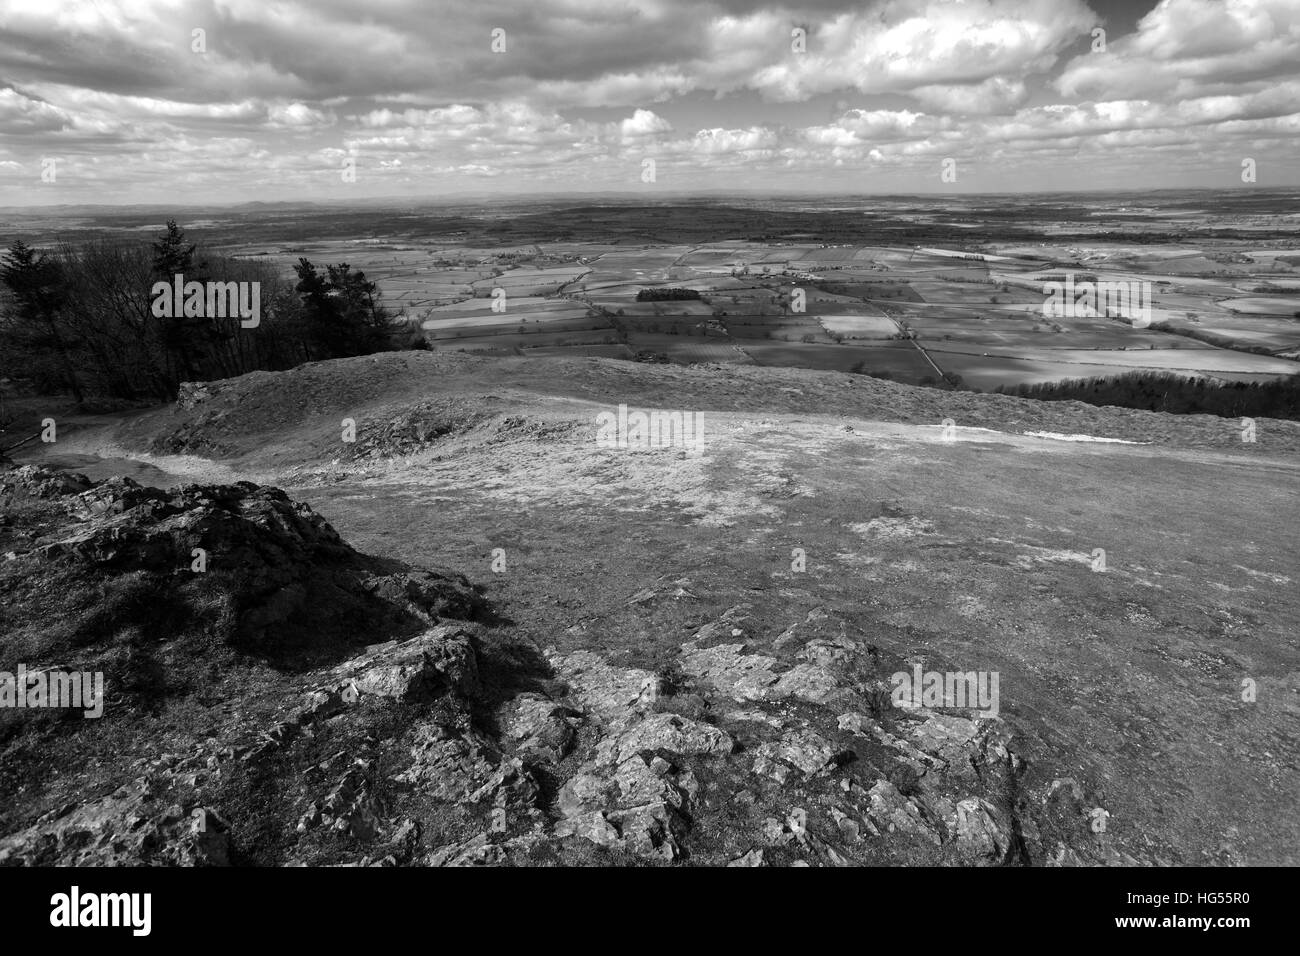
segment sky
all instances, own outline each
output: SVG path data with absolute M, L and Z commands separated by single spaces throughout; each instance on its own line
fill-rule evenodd
M 870 2 L 741 3 L 736 0 L 514 0 L 448 3 L 428 0 L 0 0 L 0 205 L 192 203 L 612 192 L 654 195 L 748 191 L 785 194 L 958 193 L 1218 187 L 1228 189 L 1300 185 L 1300 0 L 881 0 Z

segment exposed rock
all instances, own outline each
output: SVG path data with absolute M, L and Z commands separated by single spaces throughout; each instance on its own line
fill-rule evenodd
M 709 623 L 698 629 L 688 644 L 692 647 L 701 647 L 713 640 L 742 637 L 745 632 L 743 626 L 748 620 L 745 612 L 751 609 L 749 604 L 741 604 L 729 608 L 715 621 Z
M 424 796 L 450 803 L 484 803 L 503 806 L 525 813 L 535 809 L 534 804 L 539 789 L 534 779 L 520 761 L 506 759 L 494 741 L 481 732 L 448 727 L 434 722 L 419 725 L 411 751 L 412 764 L 393 779 L 400 785 L 419 788 Z
M 616 737 L 605 740 L 598 749 L 598 757 L 608 754 L 608 761 L 617 764 L 640 752 L 662 750 L 684 755 L 697 754 L 730 753 L 734 747 L 733 739 L 719 728 L 697 722 L 673 713 L 657 713 L 633 724 L 631 728 Z
M 559 791 L 557 805 L 561 813 L 566 817 L 575 817 L 588 812 L 592 806 L 601 805 L 605 803 L 612 784 L 608 777 L 591 773 L 578 773 L 564 784 Z
M 720 757 L 731 753 L 735 745 L 731 736 L 716 727 L 670 712 L 652 712 L 653 698 L 646 689 L 660 686 L 657 676 L 637 668 L 615 668 L 588 651 L 567 655 L 550 654 L 550 661 L 601 734 L 588 761 L 562 786 L 555 802 L 563 818 L 558 834 L 583 836 L 603 845 L 613 840 L 637 855 L 669 861 L 681 856 L 680 839 L 689 829 L 689 805 L 699 787 L 690 769 L 675 769 L 673 761 L 681 757 Z M 617 831 L 612 838 L 607 826 Z
M 467 804 L 491 803 L 494 810 L 505 810 L 508 818 L 512 812 L 532 818 L 536 816 L 536 803 L 540 790 L 536 780 L 518 758 L 503 759 L 488 777 L 468 798 Z
M 503 740 L 512 745 L 516 751 L 539 763 L 557 763 L 569 754 L 575 741 L 575 729 L 580 713 L 567 706 L 546 698 L 539 694 L 525 694 L 510 701 L 500 718 Z
M 803 838 L 807 833 L 807 812 L 802 808 L 794 808 L 787 818 L 787 826 L 792 834 L 798 839 Z
M 146 775 L 129 782 L 110 795 L 71 807 L 0 840 L 0 865 L 53 866 L 111 866 L 134 865 L 222 866 L 230 864 L 228 824 L 212 809 L 197 803 L 193 790 L 177 787 L 163 775 Z
M 796 654 L 799 660 L 820 665 L 824 668 L 843 668 L 859 663 L 862 657 L 861 645 L 845 637 L 830 639 L 817 639 L 809 642 Z
M 907 740 L 901 739 L 886 731 L 874 719 L 855 712 L 839 715 L 837 722 L 840 729 L 849 731 L 875 740 L 884 746 L 896 752 L 896 759 L 912 769 L 919 777 L 933 767 L 941 767 L 942 763 L 939 759 L 923 752 Z
M 43 499 L 48 499 L 81 493 L 92 487 L 92 482 L 85 475 L 56 471 L 38 466 L 26 465 L 0 471 L 0 507 L 9 507 L 16 499 L 25 497 Z
M 813 608 L 806 616 L 804 621 L 790 626 L 773 641 L 773 649 L 782 652 L 808 639 L 802 635 L 823 620 L 829 619 L 827 613 L 821 608 Z
M 250 855 L 222 815 L 248 823 L 242 797 L 250 786 L 274 791 L 284 826 L 302 837 L 277 854 L 286 862 L 351 860 L 343 865 L 498 865 L 590 859 L 587 843 L 658 864 L 700 858 L 733 866 L 760 866 L 798 853 L 797 865 L 849 865 L 915 857 L 974 866 L 1020 861 L 1034 824 L 1010 816 L 1023 763 L 1002 723 L 933 713 L 889 716 L 871 708 L 882 679 L 878 650 L 846 637 L 846 625 L 817 608 L 779 638 L 769 654 L 747 605 L 733 606 L 663 661 L 657 644 L 631 668 L 595 650 L 547 651 L 520 671 L 502 673 L 499 632 L 444 618 L 476 613 L 482 599 L 464 580 L 367 558 L 347 546 L 321 517 L 275 490 L 246 484 L 159 491 L 122 479 L 92 485 L 32 471 L 0 481 L 0 495 L 25 495 L 62 523 L 31 537 L 34 548 L 1 565 L 66 568 L 97 584 L 132 575 L 151 583 L 144 601 L 201 585 L 233 599 L 220 610 L 228 630 L 194 646 L 205 676 L 204 648 L 219 648 L 221 662 L 256 660 L 260 709 L 223 714 L 221 697 L 193 749 L 136 766 L 119 792 L 53 810 L 0 841 L 0 863 L 108 864 L 221 864 Z M 1077 783 L 1059 780 L 1046 799 L 1036 790 L 1032 808 L 1085 803 Z M 713 843 L 720 816 L 743 822 L 751 846 Z M 633 596 L 632 605 L 693 596 L 679 580 Z M 1122 855 L 1101 844 L 1080 854 L 1084 862 L 1107 862 Z M 267 661 L 296 632 L 304 656 Z M 189 570 L 191 547 L 208 551 L 207 577 Z M 861 767 L 889 776 L 867 791 L 855 781 Z M 829 771 L 855 758 L 862 762 L 831 780 Z M 73 646 L 102 653 L 89 639 Z
M 870 814 L 879 826 L 888 831 L 898 830 L 921 837 L 937 845 L 941 842 L 940 836 L 933 825 L 928 821 L 914 800 L 905 796 L 890 782 L 881 780 L 872 787 L 868 794 L 871 802 Z
M 472 696 L 479 691 L 477 661 L 469 632 L 461 625 L 449 624 L 436 627 L 419 636 L 403 642 L 394 641 L 368 647 L 363 654 L 334 669 L 341 681 L 339 695 L 346 696 L 346 683 L 350 682 L 357 697 L 368 695 L 398 699 L 405 702 L 428 701 L 451 693 L 466 697 Z
M 330 827 L 349 837 L 365 841 L 374 839 L 380 831 L 382 807 L 373 792 L 373 761 L 357 759 L 331 790 L 322 803 L 314 807 L 299 825 L 301 831 L 316 825 Z
M 553 832 L 558 837 L 579 837 L 601 846 L 612 846 L 618 843 L 620 839 L 619 831 L 607 820 L 604 811 L 592 811 L 567 818 L 556 824 Z
M 427 865 L 434 867 L 488 865 L 501 862 L 505 856 L 505 848 L 490 842 L 489 834 L 481 833 L 465 842 L 444 847 L 430 854 L 426 861 Z
M 1004 814 L 988 801 L 973 797 L 958 801 L 950 827 L 954 835 L 952 846 L 961 861 L 973 865 L 998 865 L 1006 862 L 1012 857 L 1013 845 L 1009 822 Z
M 684 827 L 680 824 L 681 818 L 669 805 L 661 801 L 655 801 L 648 804 L 611 811 L 607 818 L 618 827 L 620 841 L 639 856 L 656 858 L 669 862 L 677 859 L 681 852 L 679 843 Z
M 780 846 L 794 839 L 794 835 L 781 820 L 773 817 L 764 818 L 761 828 L 761 834 L 766 844 L 770 846 Z
M 627 606 L 633 606 L 645 604 L 664 596 L 669 596 L 675 601 L 685 599 L 692 600 L 697 597 L 686 587 L 692 583 L 687 578 L 681 578 L 662 586 L 658 585 L 644 589 L 628 599 Z
M 409 455 L 423 451 L 436 441 L 469 431 L 482 420 L 483 416 L 466 413 L 439 401 L 425 401 L 405 408 L 391 417 L 368 420 L 358 426 L 356 441 L 348 445 L 348 457 L 377 459 Z
M 818 704 L 851 707 L 862 706 L 858 695 L 845 686 L 837 671 L 854 660 L 859 648 L 855 642 L 817 640 L 802 649 L 798 656 L 801 661 L 786 671 L 776 658 L 760 654 L 745 654 L 745 643 L 730 643 L 701 647 L 698 638 L 684 645 L 680 661 L 683 671 L 717 691 L 739 701 L 777 700 L 792 697 Z
M 680 839 L 688 829 L 686 815 L 698 785 L 691 771 L 674 772 L 660 757 L 648 762 L 640 755 L 632 754 L 615 768 L 612 778 L 603 772 L 597 773 L 593 765 L 573 777 L 562 787 L 556 804 L 565 818 L 556 828 L 556 834 L 581 836 L 603 845 L 619 843 L 638 855 L 670 860 L 680 856 Z M 606 826 L 614 827 L 612 837 Z
M 769 697 L 794 697 L 808 702 L 830 706 L 859 706 L 856 696 L 842 688 L 836 676 L 824 666 L 814 663 L 800 663 L 782 675 Z
M 579 651 L 566 655 L 561 655 L 549 650 L 546 656 L 553 669 L 570 685 L 573 694 L 590 715 L 607 724 L 620 725 L 631 719 L 635 710 L 645 710 L 648 705 L 644 698 L 644 690 L 647 682 L 657 679 L 652 672 L 634 668 L 619 668 L 611 666 L 597 653 L 586 651 Z
M 780 676 L 772 669 L 780 664 L 775 658 L 757 654 L 742 654 L 745 644 L 722 644 L 707 648 L 699 648 L 687 643 L 680 662 L 683 671 L 710 687 L 739 701 L 766 700 Z
M 789 776 L 779 772 L 772 762 L 781 761 L 798 769 L 805 777 L 813 775 L 826 767 L 836 750 L 823 736 L 808 730 L 793 730 L 785 733 L 779 741 L 763 743 L 756 748 L 755 752 L 758 758 L 754 768 L 755 772 L 775 777 L 783 783 Z
M 972 743 L 979 736 L 980 728 L 978 722 L 962 717 L 939 713 L 929 713 L 924 721 L 914 726 L 909 735 L 910 740 L 918 749 L 951 765 L 970 761 Z
M 860 827 L 859 822 L 835 807 L 831 807 L 830 812 L 837 827 L 847 843 L 854 844 L 860 841 Z
M 77 478 L 37 469 L 7 471 L 0 487 L 53 495 L 64 518 L 45 529 L 31 550 L 0 566 L 15 607 L 36 606 L 27 600 L 51 574 L 83 591 L 111 588 L 130 577 L 132 593 L 150 592 L 138 601 L 166 606 L 181 604 L 199 627 L 214 629 L 219 640 L 245 649 L 276 655 L 356 642 L 357 629 L 348 621 L 367 620 L 369 634 L 404 636 L 448 618 L 471 619 L 486 607 L 478 590 L 465 579 L 369 558 L 351 549 L 319 514 L 276 489 L 243 482 L 232 485 L 191 486 L 169 491 L 143 487 L 128 478 L 115 478 L 86 487 Z M 10 627 L 79 628 L 84 602 L 71 601 L 57 620 L 12 621 Z M 229 612 L 213 624 L 210 608 L 223 599 Z M 184 631 L 189 624 L 183 617 L 173 622 L 173 631 Z M 195 568 L 196 554 L 202 554 L 202 566 Z

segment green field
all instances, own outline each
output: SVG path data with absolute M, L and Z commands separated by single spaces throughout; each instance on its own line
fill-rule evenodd
M 1139 243 L 982 243 L 973 248 L 951 240 L 918 246 L 802 241 L 717 240 L 699 243 L 606 243 L 596 240 L 510 245 L 324 240 L 245 253 L 302 255 L 317 261 L 348 261 L 380 283 L 385 305 L 417 321 L 432 348 L 526 350 L 533 354 L 630 356 L 649 351 L 675 362 L 750 362 L 812 369 L 875 371 L 914 384 L 935 378 L 936 370 L 904 336 L 911 333 L 941 370 L 979 389 L 1145 369 L 1242 381 L 1263 380 L 1300 372 L 1300 304 L 1290 246 L 1263 249 L 1260 242 L 1233 241 L 1156 246 Z M 1084 280 L 1149 283 L 1149 325 L 1143 327 L 1080 305 L 1073 314 L 1044 316 L 1045 283 L 1069 275 Z M 636 301 L 639 291 L 665 287 L 695 289 L 700 300 Z M 506 312 L 492 311 L 492 291 L 504 290 Z M 803 294 L 803 312 L 792 311 L 796 290 Z

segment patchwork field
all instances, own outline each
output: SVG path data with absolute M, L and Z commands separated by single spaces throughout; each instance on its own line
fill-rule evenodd
M 1272 380 L 1300 372 L 1300 259 L 1293 240 L 1199 238 L 1184 243 L 1116 240 L 1110 232 L 1093 243 L 1053 222 L 1034 224 L 1043 241 L 995 240 L 999 232 L 964 221 L 948 223 L 948 240 L 916 243 L 818 241 L 812 232 L 765 240 L 716 237 L 698 242 L 649 242 L 624 238 L 486 244 L 464 235 L 246 244 L 241 255 L 348 262 L 378 282 L 386 306 L 413 321 L 431 348 L 555 355 L 637 357 L 679 363 L 746 363 L 884 374 L 909 383 L 980 389 L 1150 369 L 1243 382 Z M 1107 309 L 1104 299 L 1087 299 L 1080 290 L 1088 283 L 1134 283 L 1138 311 Z M 1079 298 L 1065 314 L 1045 314 L 1049 283 L 1071 279 Z M 608 224 L 597 214 L 592 231 Z

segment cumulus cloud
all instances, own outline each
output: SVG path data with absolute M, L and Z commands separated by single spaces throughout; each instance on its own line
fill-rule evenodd
M 640 142 L 672 129 L 671 124 L 650 110 L 638 109 L 632 116 L 622 121 L 619 125 L 620 135 L 623 142 Z
M 285 104 L 275 103 L 268 105 L 266 123 L 269 127 L 295 129 L 302 129 L 333 125 L 335 117 L 327 111 L 313 108 L 298 102 Z
M 36 174 L 43 155 L 66 157 L 66 189 L 160 191 L 176 185 L 236 200 L 265 183 L 311 195 L 327 192 L 345 155 L 358 160 L 358 194 L 372 176 L 381 187 L 454 192 L 472 178 L 525 190 L 531 182 L 604 189 L 636 181 L 644 156 L 662 159 L 660 181 L 692 186 L 768 184 L 819 190 L 828 171 L 893 172 L 895 189 L 921 188 L 934 178 L 938 159 L 957 156 L 969 173 L 1014 165 L 1050 177 L 1074 162 L 1076 186 L 1103 168 L 1184 170 L 1215 165 L 1231 170 L 1240 155 L 1258 155 L 1278 168 L 1294 154 L 1300 87 L 1300 6 L 1293 0 L 1161 0 L 1125 26 L 1108 22 L 1106 51 L 1092 53 L 1090 31 L 1104 19 L 1083 0 L 759 0 L 652 0 L 622 6 L 603 0 L 508 0 L 484 6 L 449 0 L 391 0 L 359 10 L 351 0 L 118 0 L 42 5 L 0 0 L 0 153 L 10 173 L 0 197 L 31 202 L 21 177 Z M 491 49 L 495 28 L 505 30 L 505 52 Z
M 1088 97 L 1194 95 L 1222 82 L 1238 83 L 1296 73 L 1300 59 L 1300 5 L 1291 0 L 1164 0 L 1139 21 L 1135 33 L 1112 40 L 1104 52 L 1082 54 L 1071 60 L 1053 86 L 1062 95 Z
M 1097 19 L 1082 0 L 974 0 L 968 3 L 946 3 L 939 0 L 891 0 L 872 10 L 841 14 L 819 25 L 810 33 L 807 51 L 757 68 L 747 82 L 776 99 L 800 99 L 819 93 L 851 88 L 863 93 L 904 92 L 943 84 L 978 83 L 997 77 L 1019 78 L 1051 68 L 1063 50 L 1091 28 Z M 715 33 L 715 43 L 725 42 L 725 34 Z

